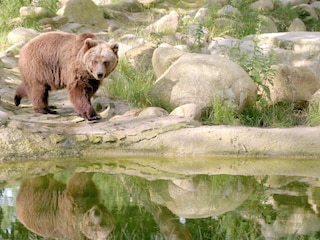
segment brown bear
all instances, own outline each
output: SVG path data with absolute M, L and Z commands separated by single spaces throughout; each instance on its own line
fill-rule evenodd
M 109 237 L 114 228 L 114 219 L 104 205 L 100 203 L 100 198 L 98 189 L 92 180 L 93 173 L 75 173 L 68 181 L 67 185 L 54 179 L 52 175 L 36 177 L 23 181 L 20 187 L 16 202 L 16 206 L 17 216 L 19 220 L 26 228 L 35 233 L 46 238 L 79 240 L 82 239 L 105 240 Z
M 21 98 L 28 97 L 32 103 L 35 112 L 47 114 L 48 113 L 54 114 L 57 112 L 50 109 L 48 103 L 48 96 L 50 91 L 67 88 L 70 100 L 74 106 L 75 110 L 80 116 L 89 120 L 96 120 L 101 118 L 95 111 L 91 103 L 91 98 L 98 89 L 104 79 L 116 68 L 118 61 L 118 44 L 114 43 L 109 43 L 98 39 L 93 33 L 84 33 L 77 35 L 60 32 L 50 32 L 42 34 L 28 42 L 20 51 L 19 67 L 23 83 L 18 88 L 14 98 L 16 106 L 20 104 Z

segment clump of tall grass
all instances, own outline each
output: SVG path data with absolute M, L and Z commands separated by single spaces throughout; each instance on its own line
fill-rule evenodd
M 310 103 L 308 110 L 306 114 L 307 115 L 306 120 L 307 125 L 312 126 L 319 126 L 320 124 L 320 108 L 319 104 L 312 103 L 311 105 Z
M 225 102 L 218 97 L 216 97 L 212 102 L 212 106 L 204 110 L 202 116 L 202 120 L 205 124 L 212 125 L 218 125 L 222 124 L 227 125 L 238 125 L 239 122 L 236 116 L 237 112 L 227 101 Z
M 148 96 L 147 92 L 156 79 L 153 69 L 147 69 L 139 71 L 131 66 L 127 59 L 123 58 L 120 58 L 116 71 L 112 75 L 112 79 L 107 85 L 108 92 L 113 95 L 127 100 L 133 104 L 138 107 L 146 107 L 152 105 L 152 103 Z

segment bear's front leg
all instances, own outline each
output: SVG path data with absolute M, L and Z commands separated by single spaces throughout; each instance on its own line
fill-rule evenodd
M 97 120 L 101 119 L 101 118 L 95 111 L 91 103 L 90 98 L 91 100 L 91 95 L 87 88 L 78 85 L 76 88 L 69 89 L 69 94 L 70 100 L 74 106 L 75 109 L 80 116 L 90 121 Z

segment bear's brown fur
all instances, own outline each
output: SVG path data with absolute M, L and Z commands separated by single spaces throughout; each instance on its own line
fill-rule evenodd
M 20 187 L 16 202 L 17 216 L 20 222 L 28 229 L 37 234 L 46 238 L 79 240 L 77 239 L 90 239 L 99 240 L 106 239 L 110 234 L 114 227 L 114 222 L 112 217 L 106 208 L 101 204 L 98 190 L 91 179 L 94 174 L 88 173 L 75 173 L 69 180 L 67 185 L 61 182 L 56 180 L 50 175 L 32 178 L 24 181 Z
M 28 96 L 33 105 L 35 112 L 44 113 L 57 113 L 49 108 L 48 101 L 48 97 L 49 91 L 61 89 L 67 87 L 70 100 L 73 104 L 75 109 L 79 115 L 89 120 L 99 119 L 100 117 L 95 111 L 91 104 L 91 98 L 101 84 L 103 79 L 109 75 L 115 68 L 118 62 L 118 44 L 114 43 L 108 43 L 98 39 L 93 33 L 84 33 L 77 35 L 60 32 L 53 32 L 49 33 L 45 33 L 29 41 L 20 51 L 19 67 L 23 83 L 18 87 L 15 97 L 15 103 L 18 107 L 22 98 Z

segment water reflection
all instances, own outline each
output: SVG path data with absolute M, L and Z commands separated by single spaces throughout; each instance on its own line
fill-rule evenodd
M 154 169 L 150 168 L 151 174 L 141 171 L 137 172 L 121 163 L 122 171 L 116 164 L 109 165 L 118 173 L 106 171 L 105 165 L 95 164 L 87 168 L 82 167 L 78 172 L 60 172 L 26 179 L 19 184 L 19 188 L 6 188 L 0 199 L 1 212 L 0 216 L 1 226 L 0 239 L 134 239 L 167 240 L 241 239 L 320 239 L 320 182 L 318 177 L 313 173 L 303 176 L 257 175 L 253 176 L 218 174 L 214 175 L 202 174 L 187 174 L 173 175 L 160 173 L 156 174 Z M 8 207 L 12 207 L 15 202 L 17 219 L 13 213 L 6 217 Z M 6 227 L 6 233 L 3 228 L 4 224 L 9 218 L 12 222 L 11 227 Z M 11 201 L 3 201 L 6 195 Z
M 266 202 L 269 206 L 272 206 L 272 210 L 275 214 L 275 218 L 270 222 L 266 221 L 261 215 L 256 217 L 256 218 L 261 225 L 261 230 L 265 239 L 278 239 L 290 236 L 302 236 L 315 233 L 314 239 L 319 239 L 320 223 L 319 209 L 320 205 L 320 188 L 316 185 L 320 184 L 318 179 L 298 177 L 270 176 L 264 184 L 269 187 L 268 192 L 268 198 Z
M 84 239 L 84 238 L 101 240 L 106 239 L 114 228 L 113 219 L 106 207 L 101 204 L 98 190 L 92 180 L 92 173 L 76 173 L 71 176 L 66 185 L 63 183 L 54 179 L 52 175 L 41 176 L 29 179 L 22 182 L 16 201 L 16 206 L 17 216 L 19 220 L 26 228 L 35 233 L 46 238 L 63 239 Z

